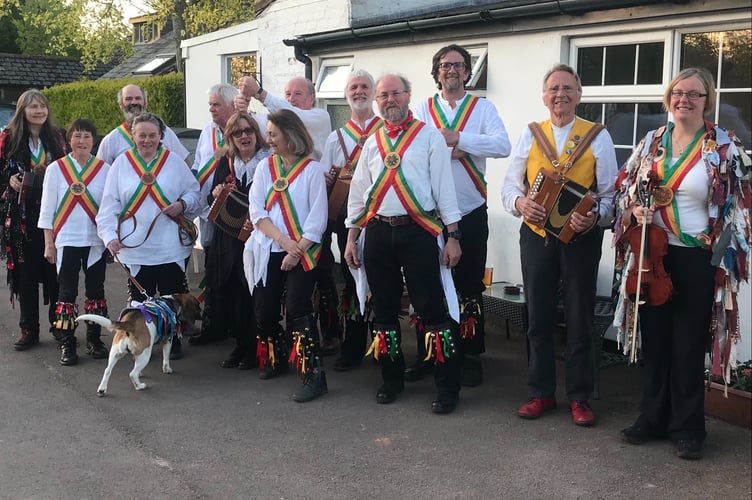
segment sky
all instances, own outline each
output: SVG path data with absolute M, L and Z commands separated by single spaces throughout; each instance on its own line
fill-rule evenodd
M 126 22 L 129 18 L 138 16 L 144 14 L 145 10 L 142 2 L 138 0 L 120 0 L 123 8 L 123 17 Z

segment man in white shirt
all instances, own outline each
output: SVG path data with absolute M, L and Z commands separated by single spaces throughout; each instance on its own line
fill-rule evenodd
M 462 367 L 462 386 L 477 386 L 482 382 L 483 374 L 480 354 L 485 352 L 484 316 L 482 294 L 485 289 L 483 282 L 487 253 L 488 227 L 486 174 L 486 158 L 506 158 L 512 149 L 504 124 L 491 101 L 466 93 L 465 86 L 472 74 L 471 56 L 466 49 L 457 45 L 450 45 L 440 49 L 433 57 L 431 73 L 440 92 L 418 103 L 414 110 L 416 118 L 436 127 L 445 139 L 448 153 L 452 160 L 452 171 L 457 191 L 457 199 L 462 218 L 458 225 L 461 236 L 462 258 L 453 271 L 454 283 L 460 298 L 459 350 Z M 422 322 L 419 317 L 416 323 L 418 354 L 415 366 L 406 370 L 406 381 L 420 380 L 431 365 L 424 363 L 425 347 Z
M 434 371 L 438 394 L 431 407 L 434 413 L 443 414 L 453 412 L 459 399 L 460 377 L 456 331 L 450 324 L 444 300 L 448 298 L 443 286 L 441 266 L 453 268 L 462 256 L 457 233 L 460 218 L 450 161 L 444 139 L 436 129 L 414 119 L 410 110 L 410 82 L 396 74 L 381 77 L 376 87 L 376 99 L 385 125 L 366 141 L 351 183 L 346 224 L 349 229 L 345 257 L 349 266 L 356 269 L 363 265 L 371 291 L 374 316 L 372 350 L 382 369 L 383 384 L 377 391 L 376 399 L 379 404 L 391 404 L 404 389 L 404 357 L 402 352 L 399 319 L 403 289 L 403 273 L 413 307 L 426 323 L 426 335 L 431 343 L 431 356 L 436 364 Z M 439 217 L 448 228 L 448 239 L 445 246 Z M 358 241 L 362 231 L 364 238 L 362 256 L 358 250 Z
M 233 101 L 239 90 L 228 84 L 215 84 L 207 91 L 208 97 L 208 108 L 212 119 L 204 127 L 197 142 L 193 165 L 191 169 L 199 183 L 200 189 L 200 201 L 202 208 L 199 218 L 200 236 L 205 259 L 210 251 L 215 229 L 214 224 L 208 220 L 209 209 L 208 200 L 213 182 L 214 174 L 220 158 L 224 153 L 223 147 L 225 140 L 223 131 L 228 120 L 235 110 Z M 216 331 L 213 324 L 212 304 L 215 299 L 213 292 L 207 287 L 204 292 L 204 307 L 202 311 L 202 326 L 200 335 L 190 337 L 188 341 L 190 345 L 202 345 L 225 339 L 228 331 Z
M 124 115 L 124 122 L 105 136 L 101 141 L 98 147 L 96 156 L 111 165 L 120 154 L 134 147 L 131 131 L 131 126 L 135 117 L 146 111 L 148 102 L 146 90 L 136 85 L 130 84 L 120 89 L 117 96 L 117 102 Z M 182 144 L 175 133 L 170 128 L 166 127 L 162 142 L 165 148 L 184 160 L 188 158 L 189 152 Z
M 347 232 L 345 225 L 347 194 L 349 190 L 349 179 L 356 169 L 363 145 L 368 138 L 383 125 L 382 119 L 376 116 L 373 109 L 375 86 L 374 78 L 366 70 L 356 70 L 349 75 L 345 87 L 345 95 L 351 110 L 350 120 L 341 128 L 331 133 L 325 144 L 321 161 L 322 167 L 328 171 L 333 167 L 342 168 L 329 197 L 330 208 L 328 233 L 335 232 L 341 256 L 344 255 Z M 340 258 L 345 284 L 340 307 L 342 318 L 341 324 L 345 325 L 344 337 L 339 358 L 334 362 L 334 369 L 338 371 L 348 371 L 359 365 L 365 352 L 367 335 L 367 322 L 361 313 L 356 294 L 356 285 L 344 259 Z

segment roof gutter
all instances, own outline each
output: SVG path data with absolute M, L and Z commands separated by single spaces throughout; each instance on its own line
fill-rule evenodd
M 425 32 L 431 30 L 449 27 L 456 29 L 458 25 L 477 23 L 484 24 L 500 23 L 527 17 L 550 15 L 575 15 L 598 10 L 608 10 L 654 4 L 665 3 L 684 4 L 689 0 L 635 0 L 616 2 L 612 0 L 545 0 L 495 8 L 440 17 L 406 20 L 388 24 L 359 27 L 353 27 L 330 32 L 299 36 L 293 39 L 282 40 L 285 45 L 294 47 L 296 59 L 306 64 L 306 74 L 309 79 L 313 73 L 311 59 L 307 56 L 313 47 L 334 44 L 404 33 Z

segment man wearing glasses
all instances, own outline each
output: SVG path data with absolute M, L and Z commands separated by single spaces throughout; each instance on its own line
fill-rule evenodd
M 414 111 L 417 118 L 438 129 L 444 138 L 451 161 L 459 209 L 462 215 L 459 225 L 461 236 L 462 258 L 453 271 L 454 284 L 460 299 L 459 346 L 462 372 L 462 386 L 477 386 L 482 382 L 483 374 L 480 356 L 485 350 L 482 293 L 485 289 L 483 278 L 486 264 L 488 231 L 486 172 L 486 158 L 503 158 L 509 155 L 511 147 L 505 127 L 494 105 L 488 100 L 476 97 L 466 92 L 465 87 L 472 74 L 471 57 L 467 50 L 457 45 L 450 45 L 440 49 L 433 57 L 431 74 L 439 90 L 435 95 L 418 103 Z M 418 356 L 414 366 L 405 371 L 406 381 L 421 380 L 432 365 L 422 362 L 426 354 L 422 319 L 418 318 L 416 325 Z
M 208 256 L 215 229 L 213 224 L 208 220 L 209 208 L 207 201 L 210 194 L 215 171 L 221 157 L 224 153 L 223 147 L 225 140 L 223 131 L 228 120 L 234 112 L 234 105 L 233 101 L 238 92 L 236 88 L 228 84 L 216 84 L 207 91 L 208 97 L 208 103 L 211 119 L 202 130 L 196 148 L 192 170 L 198 181 L 201 191 L 200 201 L 202 205 L 202 211 L 199 217 L 201 244 L 204 250 L 205 263 L 208 259 Z M 218 331 L 213 327 L 212 302 L 214 297 L 208 285 L 204 292 L 204 305 L 201 331 L 200 335 L 189 338 L 188 342 L 192 345 L 202 345 L 225 339 L 228 331 Z
M 583 91 L 579 77 L 573 68 L 560 63 L 548 71 L 543 80 L 543 102 L 550 112 L 549 119 L 539 123 L 534 136 L 535 125 L 531 124 L 522 133 L 513 153 L 502 190 L 502 201 L 507 212 L 525 218 L 520 230 L 520 249 L 523 280 L 528 310 L 528 384 L 532 393 L 530 399 L 518 409 L 518 416 L 525 419 L 535 419 L 556 407 L 556 381 L 554 335 L 558 296 L 563 299 L 567 326 L 566 367 L 566 393 L 573 423 L 579 426 L 592 426 L 596 418 L 588 402 L 594 387 L 593 347 L 592 334 L 598 266 L 601 254 L 602 226 L 610 225 L 613 203 L 613 189 L 617 168 L 614 145 L 608 131 L 574 115 Z M 573 213 L 569 223 L 576 236 L 567 244 L 539 228 L 547 217 L 541 201 L 527 194 L 541 168 L 564 175 L 570 180 L 592 191 L 599 202 L 584 215 Z M 558 155 L 558 159 L 551 159 L 545 151 L 550 149 L 549 155 Z
M 444 139 L 437 130 L 414 118 L 410 110 L 410 84 L 403 76 L 385 75 L 376 84 L 376 100 L 385 125 L 366 141 L 351 183 L 346 224 L 349 229 L 345 257 L 349 267 L 358 269 L 363 265 L 372 296 L 374 341 L 370 348 L 381 367 L 383 382 L 376 395 L 377 404 L 390 404 L 404 388 L 404 357 L 402 352 L 399 319 L 403 289 L 403 272 L 412 305 L 424 321 L 430 345 L 429 354 L 436 364 L 434 371 L 437 395 L 431 406 L 433 413 L 445 414 L 454 411 L 459 398 L 460 380 L 456 333 L 450 325 L 444 298 L 457 313 L 456 294 L 453 288 L 450 269 L 456 265 L 461 255 L 457 231 L 460 218 L 450 160 Z M 445 245 L 442 234 L 443 224 L 448 228 L 448 239 Z

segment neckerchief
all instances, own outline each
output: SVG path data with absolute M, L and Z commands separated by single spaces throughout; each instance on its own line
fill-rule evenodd
M 413 116 L 412 111 L 408 111 L 408 115 L 405 121 L 400 124 L 395 125 L 385 121 L 384 122 L 383 126 L 389 138 L 393 139 L 397 137 L 401 131 L 407 131 L 413 120 Z
M 362 147 L 366 139 L 372 135 L 377 130 L 382 127 L 383 127 L 384 123 L 382 119 L 377 116 L 366 128 L 365 130 L 361 129 L 357 123 L 350 119 L 341 129 L 355 141 L 356 145 L 350 153 L 347 159 L 347 163 L 351 172 L 355 170 L 359 158 L 362 151 Z
M 690 145 L 672 166 L 670 163 L 672 159 L 671 133 L 674 127 L 673 122 L 668 122 L 667 131 L 662 137 L 663 156 L 656 159 L 652 168 L 658 173 L 661 185 L 670 189 L 675 193 L 691 169 L 701 158 L 705 141 L 700 139 L 707 133 L 705 125 L 695 134 Z M 667 228 L 681 240 L 685 245 L 693 247 L 706 247 L 709 243 L 709 228 L 698 235 L 690 235 L 682 232 L 676 198 L 674 195 L 670 204 L 657 210 Z
M 419 204 L 405 178 L 401 168 L 401 159 L 405 152 L 425 123 L 414 119 L 408 124 L 407 129 L 397 140 L 394 145 L 389 140 L 387 131 L 384 127 L 375 134 L 377 145 L 383 162 L 385 166 L 374 183 L 366 201 L 364 211 L 352 221 L 356 226 L 364 227 L 373 216 L 375 216 L 389 189 L 393 188 L 403 206 L 412 219 L 435 237 L 442 232 L 443 228 L 436 218 L 427 213 Z
M 80 173 L 77 171 L 71 155 L 67 155 L 57 161 L 60 171 L 69 187 L 63 196 L 56 211 L 53 221 L 53 231 L 55 238 L 76 205 L 80 205 L 94 224 L 96 215 L 98 211 L 98 205 L 90 193 L 87 187 L 90 182 L 101 170 L 105 163 L 100 159 L 91 156 L 87 163 L 83 166 Z
M 126 141 L 130 147 L 133 147 L 134 145 L 131 132 L 127 124 L 124 122 L 116 129 L 122 136 Z
M 37 168 L 35 167 L 45 166 L 47 158 L 46 152 L 44 147 L 40 139 L 39 146 L 39 151 L 36 155 L 33 151 L 30 151 L 31 158 L 31 165 L 32 169 Z
M 224 146 L 224 139 L 221 130 L 217 127 L 213 127 L 212 142 L 212 151 L 213 153 L 211 157 L 200 169 L 196 174 L 196 177 L 199 183 L 202 188 L 210 176 L 214 173 L 219 162 L 219 160 L 215 154 L 218 149 Z
M 160 147 L 154 160 L 151 161 L 149 165 L 142 159 L 135 148 L 130 149 L 125 153 L 126 157 L 140 179 L 139 185 L 126 205 L 120 215 L 121 220 L 134 216 L 148 195 L 151 196 L 161 211 L 171 203 L 162 191 L 156 180 L 161 170 L 165 163 L 169 153 L 165 148 Z
M 453 131 L 460 132 L 463 130 L 479 98 L 468 94 L 458 109 L 454 121 L 450 124 L 443 111 L 440 105 L 438 93 L 431 98 L 428 99 L 429 112 L 437 128 L 445 128 Z M 458 160 L 465 170 L 478 191 L 482 195 L 484 199 L 487 199 L 487 183 L 483 175 L 477 167 L 470 156 L 466 155 Z
M 303 237 L 302 227 L 299 220 L 291 197 L 289 193 L 289 187 L 312 160 L 311 158 L 301 156 L 296 159 L 287 172 L 285 172 L 282 158 L 278 155 L 274 155 L 268 158 L 268 163 L 271 175 L 272 185 L 266 198 L 265 208 L 268 212 L 275 203 L 279 203 L 280 209 L 289 235 L 297 242 Z M 321 243 L 316 243 L 307 250 L 301 259 L 301 264 L 306 272 L 316 267 L 321 251 Z

